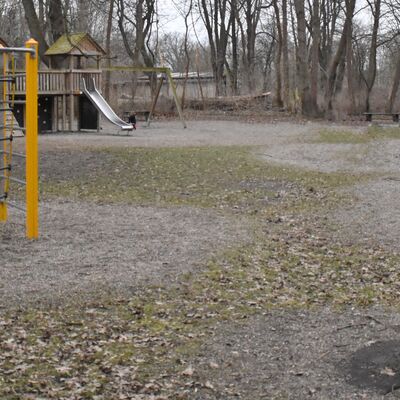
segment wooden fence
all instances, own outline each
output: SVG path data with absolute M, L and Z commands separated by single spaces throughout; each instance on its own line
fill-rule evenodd
M 95 70 L 46 70 L 44 71 L 39 71 L 38 91 L 40 95 L 52 95 L 75 94 L 80 94 L 82 87 L 82 77 L 87 81 L 94 79 L 97 87 L 101 88 L 101 71 Z M 25 75 L 17 72 L 16 77 L 16 94 L 20 95 L 25 93 L 26 83 Z

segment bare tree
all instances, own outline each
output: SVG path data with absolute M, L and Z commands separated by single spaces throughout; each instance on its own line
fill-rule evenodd
M 207 34 L 209 42 L 211 54 L 211 62 L 216 85 L 216 95 L 219 96 L 225 94 L 225 86 L 224 67 L 226 64 L 226 56 L 229 37 L 229 33 L 232 22 L 232 14 L 228 9 L 228 0 L 199 0 L 199 7 L 201 11 L 201 15 Z
M 282 18 L 281 37 L 282 45 L 281 43 L 282 63 L 282 67 L 283 89 L 283 100 L 286 108 L 290 110 L 291 109 L 290 92 L 290 67 L 289 60 L 288 37 L 288 19 L 287 0 L 282 0 Z
M 239 8 L 240 12 L 234 13 L 241 33 L 242 51 L 242 55 L 244 74 L 246 78 L 248 89 L 250 92 L 254 92 L 255 82 L 255 64 L 256 60 L 255 56 L 256 40 L 257 27 L 258 27 L 262 5 L 261 0 L 241 0 Z
M 111 66 L 111 40 L 112 26 L 114 10 L 114 0 L 109 0 L 109 5 L 107 23 L 106 33 L 105 46 L 105 50 L 107 57 L 107 67 L 110 68 Z M 107 70 L 105 73 L 104 87 L 105 97 L 108 101 L 110 97 L 110 89 L 111 71 Z
M 306 22 L 304 0 L 294 0 L 294 4 L 297 20 L 297 38 L 298 42 L 296 55 L 297 61 L 297 83 L 299 88 L 301 103 L 301 111 L 303 115 L 313 117 L 318 114 L 318 108 L 316 103 L 316 99 L 312 97 L 311 93 L 309 68 L 308 61 L 307 39 L 306 32 Z
M 45 38 L 45 34 L 43 30 L 42 31 L 42 26 L 38 18 L 33 0 L 22 0 L 23 5 L 25 13 L 25 17 L 27 21 L 31 35 L 38 41 L 39 47 L 39 54 L 42 60 L 46 63 L 46 61 L 44 58 L 44 54 L 49 47 Z
M 275 50 L 276 54 L 275 60 L 276 82 L 276 90 L 275 97 L 276 103 L 279 108 L 283 107 L 282 88 L 282 42 L 283 38 L 282 33 L 282 27 L 281 22 L 280 11 L 277 0 L 273 0 L 273 5 L 275 13 L 276 20 L 277 38 L 277 45 Z
M 315 111 L 315 115 L 319 115 L 318 98 L 319 74 L 319 58 L 320 36 L 320 15 L 319 0 L 314 0 L 312 8 L 312 36 L 311 59 L 311 77 L 310 75 L 311 82 L 310 93 L 312 105 Z
M 369 6 L 371 10 L 373 17 L 373 24 L 369 55 L 369 58 L 367 74 L 365 78 L 366 90 L 365 111 L 368 112 L 370 111 L 370 98 L 371 92 L 375 82 L 376 77 L 376 73 L 377 65 L 376 67 L 377 58 L 378 36 L 379 28 L 381 12 L 381 0 L 375 0 L 373 1 L 367 0 Z
M 335 92 L 335 86 L 337 82 L 339 74 L 338 73 L 338 67 L 342 64 L 343 66 L 348 35 L 348 27 L 352 22 L 355 6 L 356 0 L 346 0 L 346 11 L 345 20 L 342 33 L 335 53 L 330 63 L 329 68 L 327 74 L 327 80 L 325 94 L 325 104 L 326 110 L 328 117 L 331 117 L 333 96 Z

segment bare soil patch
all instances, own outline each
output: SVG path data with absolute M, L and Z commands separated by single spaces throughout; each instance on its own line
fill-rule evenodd
M 215 336 L 202 347 L 202 354 L 193 366 L 202 380 L 209 380 L 215 388 L 215 394 L 206 389 L 201 390 L 195 399 L 293 399 L 362 399 L 381 400 L 390 389 L 391 384 L 400 382 L 398 374 L 399 364 L 393 361 L 398 349 L 398 342 L 393 342 L 393 338 L 399 338 L 399 314 L 377 309 L 363 310 L 344 310 L 337 312 L 327 309 L 321 309 L 316 311 L 287 311 L 277 310 L 269 312 L 243 323 L 228 325 L 221 324 L 215 331 Z M 375 358 L 368 354 L 368 349 L 381 342 L 390 344 L 390 340 L 393 345 L 391 358 L 387 352 L 375 353 Z M 384 397 L 386 399 L 397 398 L 394 392 Z M 210 357 L 216 366 L 210 368 Z M 372 365 L 374 359 L 379 361 Z M 363 351 L 364 357 L 359 359 Z

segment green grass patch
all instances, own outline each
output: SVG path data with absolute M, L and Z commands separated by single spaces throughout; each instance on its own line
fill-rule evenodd
M 279 167 L 270 165 L 254 154 L 254 148 L 246 147 L 220 147 L 218 148 L 178 148 L 154 149 L 142 148 L 104 149 L 98 152 L 99 159 L 106 153 L 108 162 L 111 154 L 113 159 L 112 165 L 102 165 L 90 171 L 87 176 L 71 179 L 66 175 L 65 179 L 49 180 L 42 183 L 42 193 L 44 197 L 68 197 L 81 200 L 103 203 L 122 203 L 146 205 L 189 205 L 203 207 L 232 208 L 251 211 L 259 210 L 281 201 L 281 192 L 287 194 L 286 199 L 301 198 L 302 192 L 311 194 L 314 190 L 322 190 L 350 184 L 361 178 L 344 174 L 327 174 L 303 170 L 293 167 Z
M 396 139 L 400 139 L 400 127 L 386 127 L 372 126 L 363 131 L 351 131 L 331 129 L 326 129 L 320 132 L 319 136 L 312 142 L 315 143 L 340 144 L 367 144 L 373 141 Z

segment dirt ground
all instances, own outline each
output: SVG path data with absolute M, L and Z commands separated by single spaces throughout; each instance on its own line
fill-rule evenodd
M 34 303 L 59 303 L 80 297 L 82 302 L 100 292 L 121 296 L 129 295 L 148 285 L 177 285 L 184 274 L 201 270 L 205 261 L 217 252 L 250 241 L 253 227 L 237 216 L 200 208 L 143 206 L 48 200 L 41 204 L 41 238 L 37 243 L 24 240 L 21 214 L 16 210 L 10 210 L 10 222 L 0 229 L 1 242 L 0 295 L 2 309 Z M 393 341 L 393 352 L 399 351 L 396 340 L 400 340 L 400 312 L 376 306 L 362 309 L 352 308 L 339 311 L 329 307 L 306 310 L 273 309 L 236 322 L 221 322 L 212 329 L 200 352 L 192 361 L 192 379 L 208 383 L 190 392 L 189 399 L 386 399 L 397 398 L 396 384 L 400 382 L 400 367 L 366 359 L 363 366 L 353 364 L 356 351 L 381 342 Z M 41 135 L 40 142 L 42 161 L 42 179 L 70 174 L 78 177 L 99 161 L 83 150 L 90 148 L 115 147 L 154 147 L 255 146 L 257 157 L 270 164 L 324 172 L 369 173 L 373 178 L 344 189 L 353 200 L 337 210 L 327 210 L 323 224 L 337 226 L 337 231 L 329 233 L 336 242 L 383 248 L 397 255 L 400 248 L 400 212 L 397 206 L 400 193 L 400 140 L 392 139 L 383 141 L 349 144 L 316 142 L 320 131 L 327 128 L 324 123 L 303 123 L 249 124 L 232 121 L 188 121 L 188 129 L 183 129 L 179 122 L 155 122 L 148 128 L 140 127 L 130 136 L 121 136 L 108 125 L 99 133 Z M 353 379 L 355 369 L 370 368 L 370 377 L 378 374 L 377 382 Z M 367 127 L 348 128 L 356 134 L 363 135 Z M 340 130 L 345 128 L 330 124 L 329 129 Z M 77 168 L 74 159 L 79 160 L 83 167 Z M 106 157 L 101 162 L 107 165 Z M 323 225 L 319 229 L 326 233 Z

